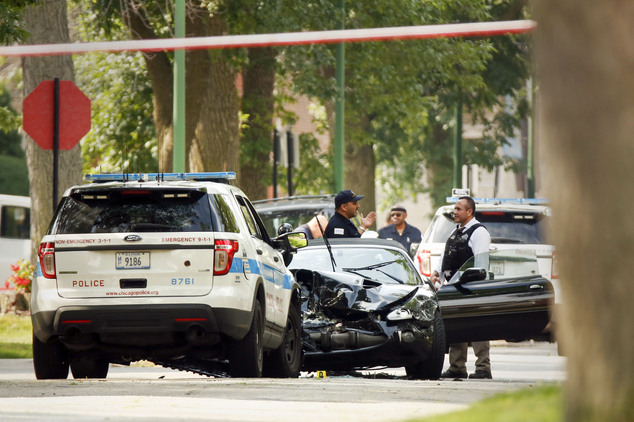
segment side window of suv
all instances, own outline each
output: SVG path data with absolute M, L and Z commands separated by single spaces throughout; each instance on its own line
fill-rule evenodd
M 230 206 L 229 205 L 229 200 L 228 195 L 214 194 L 210 194 L 209 196 L 211 208 L 211 216 L 214 229 L 219 232 L 229 232 L 238 233 L 240 230 Z
M 264 241 L 264 239 L 260 230 L 251 212 L 246 199 L 240 196 L 236 196 L 239 205 L 243 216 L 247 224 L 250 234 Z

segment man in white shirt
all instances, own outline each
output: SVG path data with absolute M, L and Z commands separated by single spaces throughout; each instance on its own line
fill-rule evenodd
M 445 249 L 437 267 L 431 275 L 431 280 L 438 290 L 443 283 L 449 280 L 468 259 L 475 256 L 475 266 L 488 269 L 488 254 L 490 243 L 490 235 L 486 228 L 475 219 L 475 203 L 471 197 L 460 197 L 454 208 L 454 219 L 458 226 L 448 238 Z M 466 364 L 468 343 L 450 344 L 449 353 L 450 368 L 441 374 L 441 378 L 467 378 Z M 477 358 L 476 363 L 476 371 L 467 377 L 476 379 L 492 379 L 489 352 L 490 346 L 489 341 L 481 341 L 479 342 L 470 342 Z

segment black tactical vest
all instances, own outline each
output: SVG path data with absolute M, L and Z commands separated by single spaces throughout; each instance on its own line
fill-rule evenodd
M 474 256 L 472 249 L 468 244 L 470 238 L 475 230 L 480 227 L 485 227 L 481 224 L 477 223 L 464 232 L 464 228 L 455 229 L 447 240 L 443 257 L 442 267 L 441 271 L 450 271 L 448 279 L 450 279 L 461 266 L 469 259 Z

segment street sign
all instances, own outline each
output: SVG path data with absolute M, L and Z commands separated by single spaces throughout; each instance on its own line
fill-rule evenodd
M 59 81 L 59 150 L 71 150 L 90 129 L 91 125 L 91 100 L 71 81 Z M 23 100 L 23 128 L 42 149 L 50 150 L 54 149 L 54 131 L 55 103 L 54 80 L 44 80 Z

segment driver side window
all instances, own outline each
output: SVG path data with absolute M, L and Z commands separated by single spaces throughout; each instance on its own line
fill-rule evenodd
M 262 240 L 263 240 L 263 236 L 250 211 L 245 198 L 240 196 L 236 196 L 239 205 L 243 216 L 247 224 L 250 234 Z

